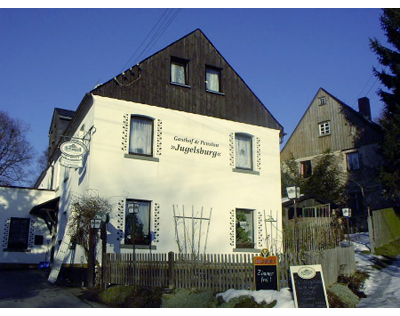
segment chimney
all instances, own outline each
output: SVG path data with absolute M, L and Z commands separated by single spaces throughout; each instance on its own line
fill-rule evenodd
M 367 97 L 362 97 L 364 98 L 359 98 L 358 101 L 359 113 L 365 118 L 369 120 L 371 120 L 371 116 L 370 101 Z

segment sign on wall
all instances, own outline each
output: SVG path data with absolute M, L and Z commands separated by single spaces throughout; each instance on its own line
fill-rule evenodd
M 75 141 L 67 141 L 61 144 L 60 147 L 61 155 L 60 164 L 65 167 L 70 168 L 79 168 L 83 166 L 83 156 L 87 151 L 87 149 L 85 145 L 80 141 L 79 141 L 73 140 Z
M 254 257 L 254 279 L 256 290 L 279 290 L 278 279 L 278 260 L 276 256 L 270 256 L 268 257 Z
M 329 308 L 325 286 L 324 282 L 322 269 L 321 265 L 304 265 L 300 266 L 290 266 L 292 289 L 293 287 L 294 299 L 296 308 Z

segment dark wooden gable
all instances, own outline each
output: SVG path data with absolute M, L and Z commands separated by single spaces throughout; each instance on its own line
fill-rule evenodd
M 291 154 L 297 159 L 304 157 L 311 157 L 322 153 L 326 150 L 337 151 L 355 148 L 370 144 L 378 143 L 381 141 L 382 133 L 380 127 L 376 124 L 366 119 L 359 113 L 329 93 L 325 89 L 320 88 L 285 145 L 281 152 L 281 159 L 285 160 L 289 158 Z M 319 123 L 330 121 L 330 135 L 322 136 L 319 135 Z M 321 98 L 325 98 L 325 104 L 321 105 Z
M 141 103 L 224 119 L 281 130 L 283 133 L 283 128 L 275 119 L 239 76 L 232 68 L 200 30 L 197 30 L 177 41 L 106 83 L 94 89 L 91 93 L 95 95 Z M 171 83 L 171 72 L 170 68 L 171 58 L 179 58 L 186 61 L 188 78 L 186 85 L 182 86 Z M 221 93 L 214 93 L 206 91 L 205 83 L 206 71 L 206 66 L 211 66 L 221 69 Z

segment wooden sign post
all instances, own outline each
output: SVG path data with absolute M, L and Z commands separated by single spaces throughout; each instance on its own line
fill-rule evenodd
M 290 266 L 292 289 L 293 287 L 294 299 L 296 308 L 329 308 L 328 302 L 321 265 L 304 265 L 300 266 Z
M 279 290 L 279 284 L 278 279 L 279 281 L 278 270 L 278 260 L 276 256 L 271 256 L 267 257 L 254 257 L 254 276 L 255 286 L 256 290 Z

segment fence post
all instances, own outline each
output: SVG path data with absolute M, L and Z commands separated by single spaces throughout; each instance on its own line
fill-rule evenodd
M 169 288 L 172 289 L 175 287 L 175 277 L 174 260 L 174 251 L 173 253 L 172 251 L 168 253 L 168 261 L 169 279 Z

